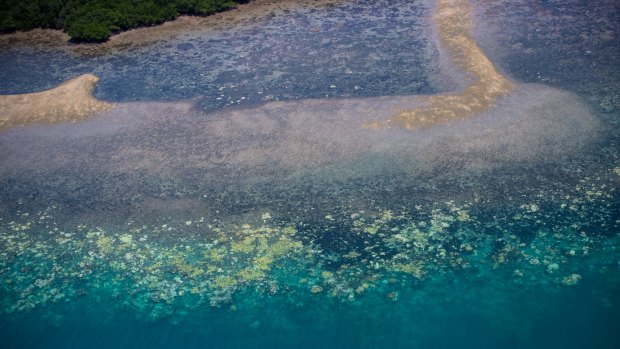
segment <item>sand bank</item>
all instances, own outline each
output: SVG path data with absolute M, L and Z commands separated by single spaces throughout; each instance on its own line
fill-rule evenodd
M 387 120 L 371 122 L 365 126 L 372 127 L 384 127 L 392 125 L 400 126 L 412 130 L 427 126 L 446 123 L 455 120 L 465 119 L 476 115 L 493 107 L 498 97 L 507 95 L 513 88 L 513 84 L 498 72 L 471 35 L 473 28 L 472 7 L 468 0 L 437 0 L 433 18 L 442 48 L 452 63 L 473 77 L 474 82 L 459 93 L 440 94 L 426 97 L 423 107 L 400 111 L 393 117 Z
M 12 127 L 38 123 L 53 123 L 68 122 L 85 119 L 97 113 L 111 108 L 113 104 L 97 100 L 92 96 L 92 91 L 98 79 L 95 75 L 85 74 L 70 80 L 52 89 L 46 91 L 28 94 L 10 95 L 0 95 L 0 130 Z

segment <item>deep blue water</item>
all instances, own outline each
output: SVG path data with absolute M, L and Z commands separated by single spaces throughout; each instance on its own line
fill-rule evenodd
M 555 153 L 541 146 L 540 153 L 512 160 L 523 149 L 490 150 L 475 158 L 425 147 L 432 157 L 401 158 L 406 151 L 393 144 L 413 136 L 396 132 L 363 155 L 335 143 L 316 144 L 299 138 L 336 159 L 299 160 L 299 169 L 286 162 L 293 143 L 281 134 L 291 131 L 277 111 L 265 112 L 278 132 L 262 133 L 257 121 L 255 133 L 237 133 L 199 143 L 204 118 L 218 118 L 200 111 L 277 100 L 423 94 L 452 90 L 453 83 L 438 62 L 425 2 L 388 2 L 359 1 L 316 11 L 293 11 L 237 28 L 193 34 L 139 48 L 89 58 L 45 50 L 3 48 L 0 54 L 0 93 L 18 93 L 48 88 L 74 75 L 90 72 L 102 78 L 95 96 L 112 101 L 171 101 L 196 97 L 200 107 L 190 117 L 175 109 L 148 109 L 117 124 L 96 121 L 82 125 L 36 126 L 0 133 L 0 345 L 4 348 L 186 348 L 616 348 L 620 342 L 620 197 L 619 98 L 620 8 L 614 1 L 477 1 L 477 39 L 495 64 L 517 82 L 537 82 L 574 92 L 601 122 L 603 131 L 585 145 L 575 136 L 575 150 Z M 272 163 L 257 161 L 262 156 L 276 144 L 282 145 Z M 206 166 L 193 163 L 206 148 L 214 153 Z M 417 136 L 433 138 L 432 131 Z

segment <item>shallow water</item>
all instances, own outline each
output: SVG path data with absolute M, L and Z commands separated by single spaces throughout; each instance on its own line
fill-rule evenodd
M 71 347 L 356 348 L 497 348 L 615 348 L 619 342 L 620 300 L 618 121 L 618 6 L 612 2 L 518 2 L 508 1 L 476 1 L 476 37 L 494 63 L 518 83 L 515 92 L 478 117 L 412 132 L 395 128 L 378 130 L 361 128 L 364 121 L 388 117 L 395 111 L 420 105 L 425 99 L 413 95 L 457 89 L 460 76 L 442 61 L 429 21 L 430 2 L 347 2 L 339 6 L 278 14 L 244 26 L 181 35 L 169 41 L 97 57 L 74 57 L 45 50 L 4 49 L 0 55 L 2 93 L 26 92 L 49 87 L 77 73 L 94 72 L 102 78 L 96 96 L 113 101 L 132 101 L 87 122 L 18 128 L 0 133 L 0 342 L 4 348 Z M 559 36 L 548 35 L 550 22 L 561 29 Z M 596 60 L 582 58 L 586 46 Z M 216 55 L 200 55 L 201 50 L 218 51 Z M 548 50 L 555 56 L 530 55 Z M 601 36 L 579 36 L 601 30 Z M 234 47 L 221 40 L 236 38 Z
M 184 98 L 201 97 L 203 107 L 210 110 L 224 106 L 252 104 L 274 100 L 288 99 L 407 94 L 424 94 L 454 88 L 437 78 L 437 49 L 429 41 L 428 8 L 420 1 L 404 6 L 392 2 L 360 1 L 326 9 L 321 7 L 297 10 L 235 25 L 222 25 L 200 31 L 179 34 L 168 40 L 155 42 L 145 47 L 131 47 L 107 54 L 89 55 L 78 55 L 55 49 L 3 49 L 0 55 L 0 62 L 2 66 L 0 94 L 23 93 L 52 87 L 74 76 L 85 73 L 91 73 L 102 78 L 94 96 L 111 101 L 160 100 L 176 100 Z M 24 69 L 25 65 L 35 69 Z

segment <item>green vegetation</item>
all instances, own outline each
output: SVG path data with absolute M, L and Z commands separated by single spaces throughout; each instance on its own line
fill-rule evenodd
M 61 29 L 68 33 L 74 41 L 96 42 L 105 40 L 115 33 L 120 31 L 138 27 L 158 24 L 175 18 L 181 14 L 202 15 L 207 15 L 233 8 L 239 3 L 244 3 L 250 0 L 16 0 L 0 0 L 0 32 L 5 33 L 17 30 L 27 30 L 35 28 L 44 28 Z

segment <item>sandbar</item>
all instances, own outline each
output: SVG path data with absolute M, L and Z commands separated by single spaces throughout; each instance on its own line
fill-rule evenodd
M 468 0 L 437 0 L 433 20 L 436 26 L 442 49 L 446 51 L 452 63 L 473 77 L 474 82 L 462 91 L 454 93 L 439 94 L 426 97 L 423 107 L 399 111 L 390 119 L 366 123 L 366 127 L 388 127 L 392 125 L 400 126 L 410 130 L 414 130 L 424 127 L 472 117 L 493 107 L 497 99 L 508 94 L 515 87 L 508 79 L 498 72 L 471 35 L 473 27 L 472 8 Z
M 56 123 L 69 122 L 86 119 L 102 111 L 112 108 L 113 104 L 96 99 L 91 93 L 98 80 L 96 76 L 89 74 L 84 74 L 63 83 L 54 88 L 45 91 L 27 94 L 7 95 L 0 95 L 0 131 L 7 128 L 39 123 Z

